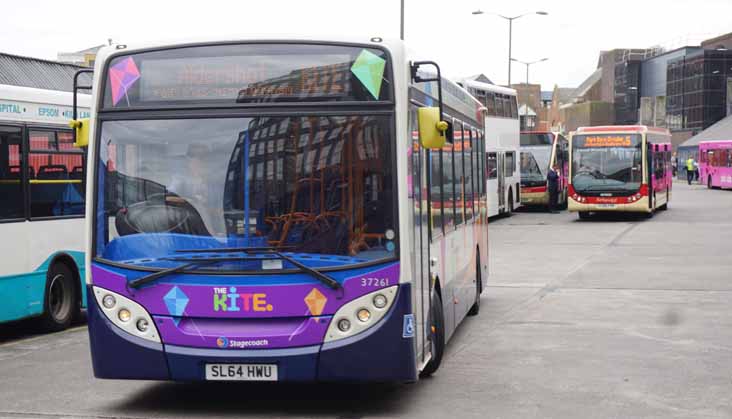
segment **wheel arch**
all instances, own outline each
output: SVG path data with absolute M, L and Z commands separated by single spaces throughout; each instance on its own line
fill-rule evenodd
M 73 285 L 74 283 L 74 295 L 78 302 L 83 306 L 82 295 L 82 288 L 80 270 L 74 258 L 68 253 L 62 251 L 56 253 L 50 257 L 47 265 L 46 276 L 46 280 L 49 280 L 48 276 L 51 271 L 51 268 L 56 264 L 63 264 L 67 266 L 73 274 L 74 278 Z M 44 296 L 44 307 L 45 305 L 45 300 L 46 296 Z

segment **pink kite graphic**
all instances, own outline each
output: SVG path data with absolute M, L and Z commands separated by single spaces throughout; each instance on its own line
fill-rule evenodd
M 128 90 L 140 77 L 139 71 L 134 61 L 131 57 L 128 57 L 110 67 L 109 74 L 111 84 L 113 105 L 116 106 L 123 96 L 126 96 Z

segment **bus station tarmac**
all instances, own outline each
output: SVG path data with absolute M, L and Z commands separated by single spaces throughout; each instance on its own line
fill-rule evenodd
M 669 210 L 650 218 L 610 217 L 580 222 L 575 214 L 526 211 L 492 222 L 490 232 L 490 279 L 482 297 L 481 314 L 464 322 L 449 345 L 441 368 L 433 377 L 414 384 L 332 384 L 282 385 L 207 383 L 171 383 L 95 380 L 92 375 L 87 333 L 82 324 L 69 331 L 46 335 L 28 335 L 26 323 L 0 327 L 0 418 L 185 418 L 189 417 L 440 418 L 731 418 L 732 410 L 732 191 L 711 190 L 676 182 Z

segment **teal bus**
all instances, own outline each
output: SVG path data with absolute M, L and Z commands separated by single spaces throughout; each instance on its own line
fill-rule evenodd
M 84 305 L 85 288 L 81 285 L 84 277 L 84 227 L 86 158 L 83 150 L 73 146 L 73 134 L 67 123 L 72 119 L 72 93 L 6 85 L 0 85 L 0 198 L 0 256 L 0 323 L 38 316 L 43 328 L 54 331 L 67 328 Z M 89 95 L 78 95 L 81 117 L 88 113 Z

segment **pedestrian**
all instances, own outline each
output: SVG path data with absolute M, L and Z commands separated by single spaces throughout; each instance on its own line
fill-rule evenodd
M 672 165 L 672 174 L 674 178 L 677 176 L 678 170 L 678 158 L 676 154 L 674 152 L 671 163 Z
M 559 189 L 559 166 L 555 164 L 549 171 L 547 175 L 547 183 L 549 195 L 549 211 L 553 214 L 558 213 L 557 208 Z
M 685 163 L 687 174 L 687 181 L 690 186 L 694 178 L 695 172 L 696 163 L 693 157 L 694 156 L 689 156 L 689 157 L 686 161 L 686 165 Z
M 697 161 L 695 159 L 694 161 L 694 167 L 695 179 L 698 183 L 699 179 L 699 166 Z

